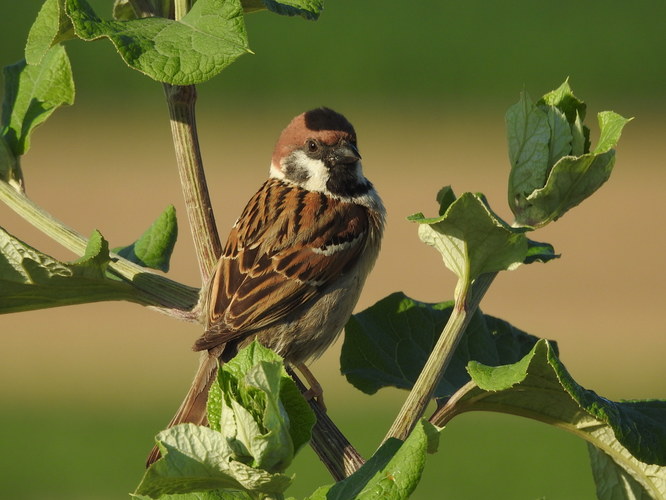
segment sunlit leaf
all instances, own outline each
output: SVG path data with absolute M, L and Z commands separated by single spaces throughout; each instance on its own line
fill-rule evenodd
M 62 46 L 56 45 L 47 50 L 38 65 L 27 64 L 24 60 L 4 68 L 5 90 L 2 106 L 2 134 L 10 149 L 17 157 L 26 153 L 30 146 L 30 137 L 34 128 L 41 124 L 60 106 L 74 103 L 74 85 L 69 60 Z
M 137 241 L 128 246 L 113 250 L 118 254 L 123 257 L 142 266 L 167 272 L 169 269 L 169 263 L 177 238 L 178 230 L 176 214 L 175 208 L 170 205 L 146 231 L 141 236 Z
M 164 18 L 152 17 L 124 21 L 100 19 L 85 0 L 67 0 L 67 12 L 73 24 L 78 37 L 89 41 L 104 37 L 109 38 L 125 62 L 131 67 L 158 81 L 179 85 L 196 84 L 210 79 L 236 60 L 241 55 L 249 52 L 242 8 L 239 0 L 198 0 L 181 20 L 177 21 Z
M 346 500 L 350 499 L 367 500 L 382 500 L 386 499 L 397 500 L 407 499 L 416 487 L 420 479 L 425 464 L 427 453 L 434 453 L 437 449 L 439 438 L 439 429 L 422 419 L 416 426 L 412 432 L 404 442 L 395 439 L 391 439 L 384 443 L 366 463 L 357 471 L 349 477 L 333 485 L 320 488 L 305 500 Z

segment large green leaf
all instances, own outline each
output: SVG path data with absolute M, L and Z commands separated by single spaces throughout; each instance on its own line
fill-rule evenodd
M 392 386 L 404 389 L 411 389 L 451 314 L 454 302 L 432 304 L 416 301 L 399 292 L 390 295 L 369 308 L 351 317 L 345 328 L 345 336 L 341 354 L 341 371 L 354 386 L 365 393 L 371 394 L 383 387 Z M 477 311 L 466 330 L 445 373 L 435 391 L 435 397 L 443 398 L 451 395 L 471 379 L 465 368 L 470 360 L 478 360 L 490 365 L 508 364 L 519 360 L 532 349 L 538 338 L 528 334 L 501 320 Z
M 179 21 L 154 17 L 122 21 L 100 19 L 85 0 L 67 0 L 67 12 L 73 24 L 78 37 L 90 41 L 105 37 L 110 39 L 120 55 L 129 66 L 158 81 L 179 85 L 196 84 L 210 79 L 236 60 L 241 55 L 249 52 L 242 7 L 239 0 L 198 0 L 187 14 Z
M 97 231 L 90 237 L 85 256 L 73 263 L 63 263 L 44 254 L 15 238 L 0 227 L 0 313 L 7 313 L 68 305 L 110 300 L 125 300 L 148 304 L 141 292 L 125 282 L 111 278 L 105 273 L 109 260 L 108 244 Z
M 23 60 L 4 68 L 5 89 L 2 107 L 2 135 L 16 158 L 26 153 L 30 145 L 30 136 L 35 127 L 42 123 L 60 106 L 74 103 L 74 85 L 69 60 L 63 46 L 55 45 L 46 51 L 37 65 L 28 64 Z
M 141 236 L 137 241 L 125 247 L 114 249 L 115 253 L 125 258 L 142 266 L 167 272 L 169 269 L 169 263 L 177 238 L 178 230 L 175 206 L 170 205 L 146 231 Z
M 517 363 L 495 367 L 489 366 L 473 361 L 469 363 L 468 370 L 475 385 L 457 400 L 451 410 L 455 414 L 467 411 L 496 411 L 533 418 L 565 429 L 587 440 L 606 454 L 654 498 L 664 498 L 666 492 L 666 402 L 657 400 L 614 402 L 599 396 L 577 384 L 559 360 L 548 341 L 540 340 L 528 354 Z
M 382 500 L 386 499 L 397 500 L 407 499 L 416 487 L 420 479 L 425 463 L 427 453 L 434 453 L 437 449 L 439 438 L 439 430 L 422 419 L 416 426 L 404 443 L 396 439 L 391 439 L 384 443 L 370 459 L 357 471 L 349 477 L 333 485 L 322 487 L 305 500 L 345 500 L 349 499 L 368 500 Z

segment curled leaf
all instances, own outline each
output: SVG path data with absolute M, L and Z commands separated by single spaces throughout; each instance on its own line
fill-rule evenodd
M 601 134 L 597 147 L 590 153 L 589 129 L 582 123 L 587 106 L 572 93 L 567 81 L 559 88 L 547 94 L 534 105 L 526 93 L 522 93 L 519 102 L 510 108 L 506 114 L 507 132 L 511 165 L 508 194 L 510 206 L 519 224 L 530 227 L 540 227 L 555 220 L 588 197 L 609 179 L 615 160 L 615 148 L 625 124 L 630 120 L 610 111 L 603 112 L 598 115 Z

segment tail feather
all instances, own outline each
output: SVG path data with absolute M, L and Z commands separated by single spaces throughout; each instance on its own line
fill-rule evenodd
M 207 425 L 207 417 L 206 408 L 208 393 L 217 372 L 218 354 L 217 349 L 213 349 L 212 352 L 204 352 L 201 357 L 199 366 L 191 386 L 185 398 L 174 416 L 166 428 L 169 428 L 181 423 L 193 423 L 199 425 Z M 146 468 L 159 459 L 161 455 L 156 444 L 151 451 L 147 459 Z

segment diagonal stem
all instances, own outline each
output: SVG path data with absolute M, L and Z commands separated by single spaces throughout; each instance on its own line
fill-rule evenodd
M 313 398 L 307 401 L 317 417 L 312 433 L 310 445 L 336 481 L 344 479 L 358 470 L 366 462 L 363 458 L 343 434 L 330 418 L 320 403 Z M 307 391 L 305 386 L 291 368 L 286 369 L 302 392 Z
M 449 364 L 455 350 L 461 339 L 470 320 L 497 273 L 484 274 L 475 279 L 471 287 L 462 287 L 456 299 L 454 308 L 449 319 L 414 386 L 410 392 L 393 424 L 384 439 L 396 438 L 404 441 L 422 416 L 433 396 L 435 389 Z

